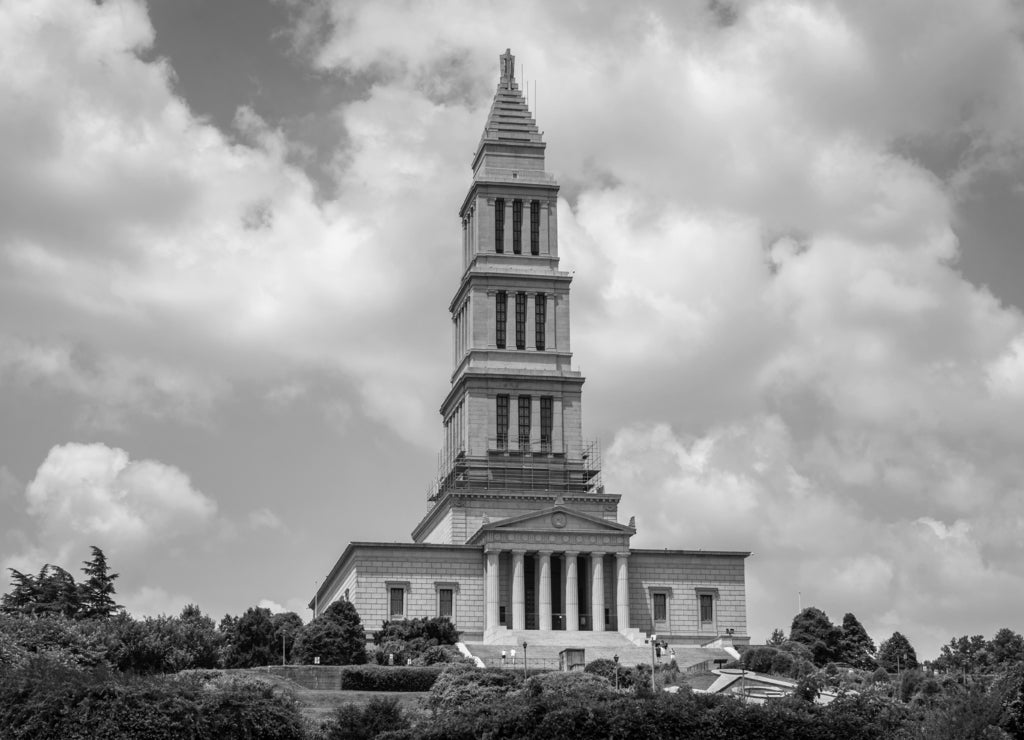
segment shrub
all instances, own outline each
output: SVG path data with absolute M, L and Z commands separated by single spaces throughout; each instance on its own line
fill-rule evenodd
M 453 645 L 459 641 L 459 634 L 452 622 L 446 617 L 435 617 L 388 621 L 383 622 L 381 630 L 376 631 L 373 636 L 374 645 L 382 645 L 387 642 L 412 642 L 418 639 L 424 639 L 423 646 L 448 644 Z
M 361 707 L 354 704 L 346 704 L 338 707 L 333 718 L 322 726 L 322 737 L 326 740 L 361 740 L 379 737 L 383 733 L 408 729 L 410 724 L 408 717 L 404 713 L 396 697 L 375 697 L 366 705 Z
M 347 666 L 342 673 L 342 687 L 346 690 L 415 692 L 431 690 L 442 671 L 443 666 L 385 666 L 366 665 L 362 666 Z
M 302 737 L 302 727 L 295 701 L 278 693 L 271 687 L 250 682 L 204 683 L 193 678 L 148 677 L 117 674 L 104 667 L 85 669 L 67 666 L 50 659 L 35 657 L 22 667 L 0 673 L 0 724 L 6 737 L 29 738 L 147 738 L 171 740 L 184 737 L 202 740 L 260 737 L 272 740 L 297 740 Z
M 447 711 L 481 702 L 485 702 L 503 697 L 513 688 L 518 687 L 522 682 L 521 674 L 517 671 L 509 671 L 501 669 L 479 669 L 462 664 L 453 664 L 444 668 L 433 685 L 426 705 L 434 712 Z

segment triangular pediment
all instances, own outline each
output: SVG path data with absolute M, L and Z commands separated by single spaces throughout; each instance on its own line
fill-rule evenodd
M 488 533 L 519 533 L 584 534 L 603 535 L 610 534 L 630 536 L 635 533 L 634 528 L 561 505 L 557 505 L 547 508 L 484 524 L 472 537 L 467 544 L 484 540 Z

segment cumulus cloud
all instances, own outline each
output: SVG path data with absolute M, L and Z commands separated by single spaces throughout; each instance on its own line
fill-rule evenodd
M 213 520 L 218 506 L 193 486 L 187 475 L 176 467 L 152 460 L 131 460 L 126 451 L 99 443 L 85 444 L 70 443 L 52 448 L 26 489 L 28 512 L 38 522 L 42 538 L 48 542 L 100 542 L 119 549 L 140 549 L 200 530 Z

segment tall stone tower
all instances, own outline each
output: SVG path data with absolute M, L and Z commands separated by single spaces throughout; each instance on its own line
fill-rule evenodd
M 472 162 L 473 179 L 459 212 L 462 228 L 462 277 L 449 307 L 453 324 L 453 370 L 450 389 L 440 409 L 445 430 L 438 477 L 429 494 L 432 508 L 412 533 L 415 542 L 462 544 L 489 521 L 560 504 L 602 519 L 615 521 L 619 496 L 603 493 L 597 447 L 583 441 L 581 407 L 582 374 L 571 368 L 570 331 L 570 275 L 559 270 L 557 215 L 558 184 L 545 169 L 545 144 L 514 75 L 515 58 L 508 50 L 500 56 L 500 78 L 487 121 Z

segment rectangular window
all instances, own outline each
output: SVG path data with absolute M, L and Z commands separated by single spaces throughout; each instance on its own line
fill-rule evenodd
M 443 588 L 438 590 L 438 616 L 450 618 L 453 616 L 453 589 Z
M 504 199 L 499 198 L 495 200 L 494 222 L 495 224 L 495 251 L 498 253 L 504 253 L 504 247 L 505 205 Z
M 515 294 L 516 346 L 517 350 L 524 350 L 526 347 L 526 319 L 527 297 L 526 293 L 519 292 Z
M 503 349 L 506 347 L 507 313 L 507 293 L 504 291 L 499 291 L 496 295 L 496 304 L 495 311 L 496 323 L 495 327 L 496 347 Z
M 531 255 L 539 255 L 540 218 L 540 200 L 531 200 L 530 239 Z
M 403 617 L 405 613 L 404 606 L 404 598 L 405 592 L 403 588 L 393 586 L 390 590 L 390 614 L 391 618 L 399 617 Z
M 667 595 L 664 593 L 653 593 L 654 621 L 659 622 L 667 621 Z
M 713 621 L 713 596 L 710 594 L 700 594 L 699 598 L 700 608 L 700 621 L 703 623 L 709 623 Z
M 531 410 L 531 396 L 518 396 L 518 442 L 520 450 L 528 450 L 530 442 Z
M 540 293 L 535 295 L 535 344 L 537 350 L 544 350 L 546 337 L 546 294 Z
M 552 443 L 553 413 L 553 397 L 549 397 L 545 396 L 540 398 L 540 439 L 543 452 L 550 452 Z
M 509 412 L 509 395 L 498 395 L 496 398 L 496 417 L 497 419 L 496 430 L 497 449 L 506 449 L 508 444 Z
M 522 251 L 522 238 L 523 212 L 523 201 L 516 198 L 513 202 L 513 252 L 520 255 Z

